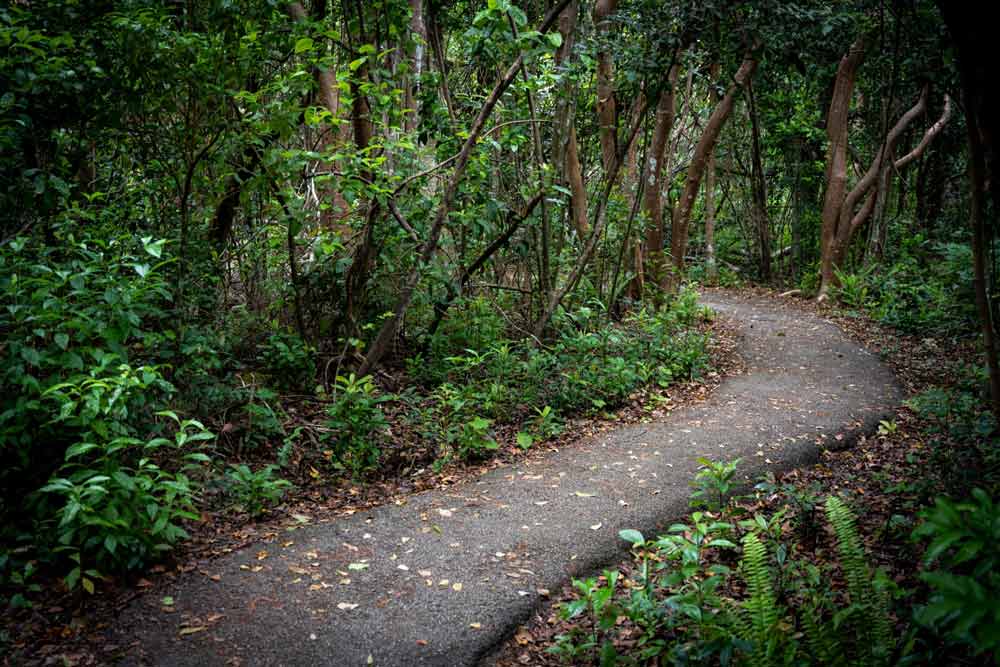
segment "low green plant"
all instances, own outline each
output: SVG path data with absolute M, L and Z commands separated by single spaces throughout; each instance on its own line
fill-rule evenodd
M 825 501 L 825 514 L 835 541 L 838 561 L 823 568 L 791 558 L 798 545 L 785 543 L 786 509 L 740 522 L 744 535 L 738 545 L 732 538 L 737 528 L 700 511 L 692 513 L 688 522 L 672 525 L 665 536 L 648 540 L 637 530 L 622 530 L 619 536 L 630 544 L 638 569 L 626 595 L 609 593 L 595 579 L 575 582 L 575 599 L 564 607 L 564 616 L 597 608 L 616 618 L 603 626 L 592 620 L 579 629 L 559 637 L 555 650 L 569 662 L 597 664 L 602 653 L 617 660 L 600 664 L 713 664 L 775 667 L 787 665 L 855 665 L 881 667 L 908 656 L 913 644 L 898 642 L 890 606 L 894 588 L 881 571 L 872 572 L 851 510 L 836 496 Z M 609 644 L 615 644 L 614 630 L 623 616 L 630 620 L 624 655 L 616 655 Z M 844 590 L 836 591 L 830 585 L 835 578 L 845 582 Z M 734 570 L 725 564 L 735 559 L 740 564 Z
M 713 461 L 704 457 L 699 457 L 698 462 L 702 467 L 696 474 L 691 484 L 694 489 L 690 497 L 690 503 L 692 507 L 704 507 L 711 511 L 720 512 L 728 503 L 728 498 L 735 487 L 734 478 L 741 459 L 737 459 L 730 461 Z
M 870 277 L 867 271 L 863 271 L 856 273 L 848 273 L 835 268 L 835 274 L 837 285 L 834 291 L 834 295 L 841 304 L 860 311 L 870 305 L 869 281 Z
M 160 412 L 176 426 L 173 438 L 157 437 L 146 441 L 126 436 L 81 441 L 67 449 L 64 464 L 40 491 L 38 502 L 55 506 L 51 528 L 55 534 L 56 551 L 67 554 L 75 564 L 64 579 L 70 589 L 79 584 L 90 593 L 94 591 L 94 581 L 100 574 L 135 569 L 146 564 L 188 536 L 182 525 L 184 519 L 198 519 L 194 506 L 196 489 L 185 472 L 165 470 L 154 462 L 161 450 L 173 449 L 188 468 L 210 460 L 204 453 L 190 450 L 190 445 L 213 439 L 213 435 L 197 420 L 182 420 L 172 412 Z
M 921 513 L 922 523 L 914 532 L 914 537 L 928 542 L 925 558 L 926 565 L 939 564 L 939 569 L 923 572 L 921 578 L 932 588 L 928 604 L 916 613 L 917 621 L 950 641 L 967 646 L 976 656 L 1000 651 L 1000 506 L 982 489 L 976 488 L 966 500 L 958 502 L 946 497 L 937 498 L 933 507 Z
M 547 440 L 557 436 L 563 431 L 563 425 L 557 413 L 549 406 L 547 405 L 542 408 L 533 408 L 536 414 L 531 423 L 532 432 L 541 440 Z
M 227 474 L 230 492 L 238 504 L 253 518 L 257 518 L 264 514 L 268 508 L 280 502 L 286 491 L 291 487 L 291 483 L 275 476 L 275 465 L 264 466 L 256 471 L 251 470 L 246 464 L 231 464 Z
M 580 660 L 589 658 L 592 664 L 599 664 L 603 667 L 615 665 L 618 657 L 613 640 L 608 634 L 614 629 L 616 620 L 623 611 L 614 598 L 619 577 L 619 572 L 612 570 L 605 570 L 600 578 L 594 577 L 582 580 L 573 580 L 572 584 L 577 594 L 576 599 L 564 605 L 559 612 L 564 619 L 571 619 L 586 615 L 589 623 L 589 632 L 579 632 L 561 636 L 550 651 L 568 663 L 579 664 Z
M 331 442 L 331 459 L 335 467 L 349 471 L 355 478 L 377 467 L 381 454 L 379 440 L 388 423 L 380 406 L 384 402 L 391 400 L 391 396 L 379 395 L 371 376 L 358 377 L 353 373 L 347 376 L 336 376 L 333 401 L 327 409 L 328 418 L 326 425 L 331 431 L 325 438 Z
M 457 453 L 462 459 L 481 458 L 489 452 L 499 449 L 499 445 L 491 434 L 492 420 L 477 416 L 463 424 L 456 439 Z
M 310 389 L 316 373 L 315 362 L 316 350 L 297 335 L 289 332 L 275 332 L 270 335 L 265 342 L 258 345 L 258 357 L 269 377 L 272 385 L 281 390 L 295 390 Z

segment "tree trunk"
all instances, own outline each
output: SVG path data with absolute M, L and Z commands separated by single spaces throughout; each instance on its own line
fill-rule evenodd
M 706 184 L 704 196 L 705 252 L 706 276 L 709 284 L 716 284 L 718 280 L 718 270 L 715 249 L 715 214 L 716 162 L 715 151 L 711 150 L 708 156 L 706 164 Z M 710 103 L 713 109 L 718 103 L 719 97 L 715 82 L 719 75 L 720 67 L 719 62 L 714 62 L 710 67 Z
M 554 121 L 552 159 L 553 164 L 562 171 L 562 180 L 571 192 L 569 212 L 572 227 L 581 243 L 586 239 L 588 230 L 587 212 L 587 197 L 579 155 L 577 134 L 575 128 L 575 101 L 577 90 L 575 82 L 567 77 L 557 101 Z M 555 55 L 555 63 L 557 67 L 569 65 L 574 42 L 579 10 L 579 0 L 572 0 L 559 17 L 559 31 L 563 41 Z
M 405 108 L 412 110 L 407 115 L 404 122 L 404 128 L 406 132 L 414 132 L 419 124 L 418 102 L 417 101 L 425 54 L 425 46 L 428 41 L 426 25 L 424 21 L 424 0 L 410 0 L 411 17 L 410 22 L 410 40 L 412 45 L 410 49 L 410 57 L 411 65 L 405 92 Z
M 848 119 L 857 71 L 864 57 L 864 39 L 858 38 L 839 62 L 827 118 L 827 135 L 829 143 L 827 158 L 826 178 L 827 186 L 821 220 L 820 251 L 821 255 L 821 278 L 820 299 L 825 298 L 827 291 L 834 280 L 833 248 L 836 241 L 836 232 L 847 184 L 847 161 Z
M 1000 424 L 1000 366 L 997 359 L 997 348 L 990 292 L 988 288 L 986 266 L 988 251 L 988 241 L 986 231 L 987 216 L 994 218 L 1000 207 L 1000 180 L 997 176 L 997 154 L 995 141 L 1000 129 L 1000 92 L 995 81 L 994 59 L 996 48 L 995 31 L 991 22 L 985 21 L 975 4 L 940 1 L 938 5 L 957 49 L 970 154 L 970 178 L 972 189 L 971 221 L 973 234 L 973 254 L 974 284 L 989 376 L 991 399 L 995 425 Z M 992 204 L 992 216 L 989 211 L 987 196 Z
M 878 185 L 880 174 L 887 163 L 898 171 L 920 156 L 933 139 L 940 133 L 950 117 L 951 110 L 950 99 L 946 97 L 942 117 L 926 131 L 923 138 L 916 148 L 893 163 L 891 157 L 900 138 L 910 124 L 926 110 L 928 88 L 924 87 L 916 104 L 903 114 L 887 135 L 869 168 L 841 202 L 835 221 L 826 217 L 828 209 L 824 208 L 823 231 L 824 237 L 829 236 L 829 241 L 821 247 L 821 284 L 819 298 L 824 299 L 835 282 L 835 269 L 843 263 L 855 231 L 868 220 L 875 209 L 880 192 Z M 854 212 L 863 199 L 864 203 Z
M 617 154 L 617 121 L 616 104 L 614 88 L 612 54 L 602 46 L 597 54 L 597 97 L 596 108 L 603 165 L 606 172 L 610 170 Z M 606 38 L 610 28 L 609 16 L 616 11 L 618 0 L 596 0 L 593 12 L 593 20 L 599 39 Z
M 752 143 L 752 186 L 753 214 L 759 254 L 761 279 L 766 283 L 772 278 L 770 225 L 767 208 L 767 194 L 765 177 L 763 169 L 761 151 L 760 130 L 752 79 L 747 80 L 748 110 L 751 121 Z
M 757 67 L 757 58 L 749 52 L 735 75 L 733 82 L 722 99 L 713 111 L 702 133 L 689 166 L 684 190 L 673 211 L 671 248 L 673 257 L 673 267 L 675 275 L 671 277 L 671 283 L 664 286 L 676 285 L 684 271 L 691 213 L 699 190 L 709 154 L 713 151 L 721 131 L 733 108 L 736 96 Z
M 645 250 L 650 283 L 658 286 L 663 282 L 663 259 L 664 237 L 663 210 L 664 166 L 666 147 L 672 131 L 675 115 L 676 84 L 679 78 L 680 65 L 677 61 L 678 53 L 668 75 L 667 85 L 661 93 L 657 106 L 654 127 L 646 159 L 645 186 L 643 193 L 643 204 L 647 219 L 647 226 L 645 238 Z

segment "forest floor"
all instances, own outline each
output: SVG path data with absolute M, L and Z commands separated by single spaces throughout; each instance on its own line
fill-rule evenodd
M 686 385 L 668 409 L 624 411 L 619 424 L 581 422 L 557 444 L 480 469 L 442 475 L 416 489 L 383 489 L 381 506 L 376 491 L 348 487 L 344 497 L 318 505 L 304 498 L 268 522 L 235 530 L 224 523 L 202 532 L 176 567 L 160 567 L 103 601 L 72 610 L 57 606 L 36 611 L 50 620 L 26 652 L 39 662 L 92 665 L 122 658 L 132 664 L 476 664 L 514 634 L 500 660 L 520 663 L 542 661 L 545 644 L 558 628 L 551 606 L 568 580 L 622 559 L 625 552 L 617 531 L 631 527 L 651 533 L 686 513 L 690 481 L 700 458 L 745 460 L 740 472 L 749 482 L 765 471 L 779 473 L 815 460 L 823 449 L 845 449 L 891 413 L 902 395 L 891 373 L 873 356 L 803 302 L 758 294 L 709 291 L 703 300 L 721 314 L 720 330 L 735 334 L 738 345 L 716 350 L 729 375 L 711 374 L 707 382 Z M 514 633 L 527 620 L 535 625 Z

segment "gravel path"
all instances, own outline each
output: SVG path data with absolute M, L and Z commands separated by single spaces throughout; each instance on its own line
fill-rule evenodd
M 112 635 L 118 645 L 133 645 L 125 664 L 208 665 L 471 665 L 481 663 L 539 605 L 547 590 L 555 591 L 571 577 L 590 573 L 622 557 L 625 545 L 616 535 L 625 527 L 651 534 L 684 514 L 697 458 L 744 458 L 741 472 L 751 477 L 767 469 L 777 471 L 814 460 L 821 446 L 848 447 L 860 433 L 871 430 L 901 399 L 891 372 L 832 325 L 772 299 L 713 293 L 702 300 L 738 324 L 747 373 L 729 378 L 704 402 L 676 410 L 661 422 L 622 427 L 530 461 L 492 471 L 463 485 L 413 496 L 405 504 L 384 506 L 322 524 L 305 526 L 211 563 L 207 570 L 185 574 L 169 590 L 138 599 L 120 615 Z M 174 598 L 174 612 L 161 610 L 163 594 Z

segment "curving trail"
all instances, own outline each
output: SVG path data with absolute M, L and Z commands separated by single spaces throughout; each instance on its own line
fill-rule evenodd
M 121 613 L 112 634 L 115 643 L 132 646 L 125 664 L 210 665 L 472 665 L 484 660 L 542 601 L 539 589 L 555 590 L 571 576 L 585 575 L 621 557 L 625 545 L 616 535 L 621 528 L 637 528 L 650 535 L 686 512 L 690 481 L 700 457 L 745 459 L 740 471 L 751 478 L 765 469 L 782 470 L 814 460 L 822 445 L 848 447 L 859 434 L 871 430 L 902 398 L 890 372 L 828 322 L 768 298 L 711 293 L 702 300 L 738 324 L 747 373 L 726 379 L 706 401 L 674 412 L 660 422 L 623 427 L 533 460 L 494 470 L 467 484 L 414 496 L 404 505 L 390 505 L 280 535 L 274 540 L 229 555 L 208 566 L 219 582 L 193 571 L 166 590 L 139 599 Z M 168 615 L 160 610 L 160 595 L 173 596 L 177 611 Z M 181 625 L 199 630 L 180 636 Z

